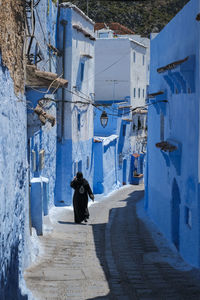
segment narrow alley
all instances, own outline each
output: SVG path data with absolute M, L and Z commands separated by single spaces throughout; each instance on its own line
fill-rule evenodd
M 53 231 L 39 238 L 44 248 L 44 255 L 39 259 L 39 263 L 26 270 L 26 284 L 37 300 L 57 300 L 118 299 L 122 300 L 129 299 L 154 300 L 177 299 L 200 299 L 200 272 L 183 262 L 177 253 L 171 248 L 160 234 L 153 230 L 152 224 L 145 215 L 143 208 L 143 185 L 138 186 L 126 186 L 106 197 L 106 201 L 97 202 L 90 207 L 90 221 L 86 224 L 74 224 L 72 211 L 63 209 L 63 212 L 53 216 Z

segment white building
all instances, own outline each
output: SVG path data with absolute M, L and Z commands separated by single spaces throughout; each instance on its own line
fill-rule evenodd
M 127 104 L 131 106 L 130 110 L 140 107 L 144 108 L 149 81 L 149 39 L 136 35 L 128 29 L 126 31 L 124 26 L 114 23 L 116 30 L 111 30 L 112 25 L 109 27 L 105 25 L 104 28 L 96 26 L 96 34 L 97 40 L 95 44 L 95 101 L 99 103 L 104 103 L 111 104 L 115 102 L 127 102 Z M 145 150 L 146 138 L 146 131 L 147 127 L 146 120 L 146 114 L 144 110 L 145 109 L 134 111 L 133 117 L 133 124 L 131 132 L 131 147 L 133 152 L 140 152 Z

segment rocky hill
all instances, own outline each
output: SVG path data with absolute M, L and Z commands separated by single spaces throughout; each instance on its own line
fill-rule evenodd
M 76 5 L 87 14 L 87 9 L 90 18 L 97 22 L 103 22 L 107 23 L 112 22 L 117 22 L 131 29 L 137 34 L 144 36 L 148 36 L 152 32 L 158 32 L 178 13 L 189 0 L 148 0 L 116 1 L 94 0 L 71 0 L 72 3 Z

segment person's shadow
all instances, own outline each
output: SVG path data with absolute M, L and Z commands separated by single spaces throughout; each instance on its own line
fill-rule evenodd
M 80 223 L 70 222 L 66 221 L 68 222 L 62 221 L 56 221 L 60 224 L 64 224 L 68 225 L 66 224 L 75 225 L 89 225 L 86 223 Z

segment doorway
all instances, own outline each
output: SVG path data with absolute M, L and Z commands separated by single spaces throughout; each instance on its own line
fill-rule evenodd
M 123 185 L 126 185 L 126 180 L 127 166 L 127 161 L 125 158 L 123 161 Z
M 172 241 L 178 250 L 179 250 L 180 238 L 180 205 L 181 201 L 179 188 L 177 182 L 175 178 L 173 181 L 172 189 L 172 193 L 171 212 L 171 231 Z

